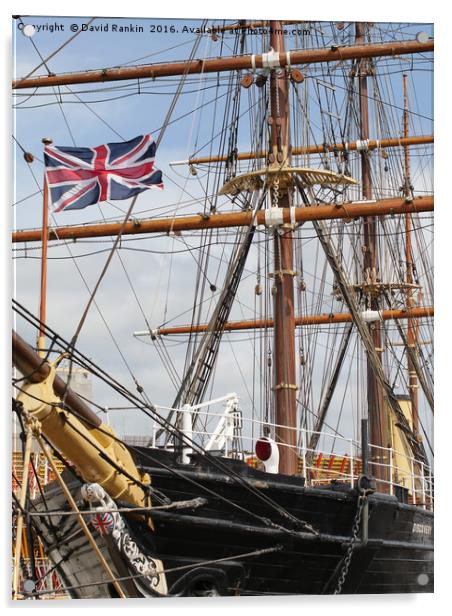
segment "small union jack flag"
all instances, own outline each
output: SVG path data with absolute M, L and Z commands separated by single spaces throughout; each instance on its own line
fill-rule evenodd
M 161 170 L 154 168 L 154 161 L 156 146 L 152 136 L 148 134 L 123 143 L 110 143 L 93 148 L 46 146 L 44 153 L 47 179 L 54 211 L 82 209 L 88 206 L 107 200 L 120 200 L 127 199 L 149 188 L 163 189 Z
M 102 535 L 106 535 L 112 532 L 114 527 L 114 523 L 113 516 L 109 513 L 98 513 L 93 516 L 92 520 L 92 524 L 97 531 Z

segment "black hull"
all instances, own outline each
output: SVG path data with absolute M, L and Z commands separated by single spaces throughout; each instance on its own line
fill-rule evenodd
M 175 463 L 173 454 L 156 450 L 142 449 L 135 461 L 152 476 L 152 486 L 174 501 L 186 501 L 198 497 L 206 499 L 205 505 L 192 509 L 154 510 L 151 515 L 155 528 L 152 534 L 144 522 L 128 518 L 128 525 L 144 552 L 163 561 L 170 595 L 234 595 L 331 594 L 337 587 L 357 510 L 358 493 L 349 486 L 339 485 L 322 488 L 305 488 L 303 478 L 267 474 L 237 461 L 220 459 L 232 470 L 295 517 L 311 525 L 319 533 L 315 535 L 307 529 L 298 527 L 229 476 L 216 469 L 203 457 L 196 457 L 193 464 L 183 466 Z M 376 493 L 369 497 L 369 538 L 365 547 L 358 541 L 352 555 L 350 567 L 340 593 L 398 593 L 433 592 L 433 513 L 420 507 L 402 504 L 393 496 Z M 59 569 L 67 585 L 74 586 L 106 579 L 103 570 L 90 552 L 86 540 L 79 535 L 64 547 L 69 521 L 53 522 L 62 541 L 51 553 L 55 563 L 62 559 L 65 550 L 73 550 Z M 73 597 L 115 596 L 111 584 L 100 584 L 72 590 Z M 55 545 L 54 533 L 41 521 L 41 535 L 46 542 Z M 61 505 L 65 501 L 54 486 L 49 492 Z M 129 596 L 141 596 L 132 583 L 128 583 Z M 108 547 L 104 544 L 103 553 L 113 563 Z M 118 577 L 128 572 L 116 564 Z M 78 493 L 76 484 L 72 481 L 74 492 Z M 259 520 L 248 512 L 265 518 Z

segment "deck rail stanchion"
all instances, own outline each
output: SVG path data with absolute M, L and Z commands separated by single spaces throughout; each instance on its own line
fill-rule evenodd
M 393 464 L 393 451 L 392 446 L 389 450 L 389 469 L 390 477 L 389 475 L 390 487 L 390 495 L 394 495 L 394 486 L 393 469 L 394 471 Z
M 425 463 L 421 462 L 421 484 L 422 502 L 423 508 L 426 509 L 426 499 L 425 480 L 425 471 L 424 464 Z
M 302 469 L 302 473 L 305 478 L 305 482 L 307 483 L 306 460 L 306 449 L 305 438 L 306 434 L 304 429 L 301 429 L 300 440 L 301 447 Z
M 156 448 L 156 423 L 157 422 L 153 421 L 152 430 L 152 447 L 155 448 Z
M 354 458 L 353 445 L 353 441 L 354 440 L 350 439 L 350 483 L 351 487 L 353 487 L 354 477 Z
M 410 457 L 410 462 L 411 474 L 412 484 L 413 502 L 414 506 L 416 503 L 416 487 L 414 471 L 414 461 L 413 457 Z

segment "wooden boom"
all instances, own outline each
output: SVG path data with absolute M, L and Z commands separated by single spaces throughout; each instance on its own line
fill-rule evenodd
M 418 197 L 408 201 L 404 198 L 395 198 L 361 202 L 305 207 L 285 208 L 281 208 L 284 223 L 291 224 L 291 213 L 297 223 L 316 220 L 335 219 L 352 219 L 364 216 L 378 216 L 425 212 L 434 210 L 434 196 Z M 122 233 L 123 236 L 127 235 L 151 233 L 168 233 L 181 231 L 248 226 L 253 223 L 253 215 L 251 211 L 217 213 L 207 218 L 202 215 L 184 216 L 176 218 L 170 218 L 137 220 L 127 223 Z M 102 237 L 117 235 L 123 223 L 105 223 L 81 226 L 71 226 L 49 229 L 49 240 L 61 240 Z M 38 229 L 15 231 L 12 236 L 12 242 L 34 242 L 41 241 L 42 230 Z M 254 221 L 256 225 L 266 225 L 266 211 L 258 211 Z
M 345 323 L 353 321 L 351 313 L 332 313 L 330 314 L 325 314 L 301 316 L 295 318 L 295 322 L 296 326 L 315 325 Z M 434 315 L 434 309 L 432 305 L 427 307 L 418 307 L 407 310 L 382 310 L 380 313 L 382 320 L 405 319 L 431 317 Z M 159 328 L 151 332 L 141 332 L 135 335 L 148 335 L 165 336 L 205 332 L 208 328 L 208 324 L 192 325 L 188 325 Z M 238 321 L 226 323 L 223 329 L 225 331 L 239 331 L 253 329 L 273 328 L 274 323 L 273 319 L 259 319 L 257 320 L 250 320 Z
M 151 78 L 192 74 L 224 72 L 234 70 L 251 70 L 254 66 L 259 69 L 264 68 L 265 58 L 261 55 L 247 55 L 223 58 L 197 59 L 186 62 L 165 63 L 132 67 L 108 68 L 90 71 L 77 72 L 15 80 L 12 84 L 13 89 L 20 89 L 46 87 L 75 84 Z M 290 54 L 290 65 L 300 65 L 325 62 L 334 62 L 364 58 L 405 55 L 414 53 L 434 51 L 434 41 L 430 40 L 424 43 L 413 40 L 407 41 L 376 44 L 357 45 L 344 47 L 334 45 L 327 49 L 314 49 L 293 51 L 279 54 L 279 62 L 281 67 L 288 65 L 288 54 Z
M 373 150 L 379 148 L 400 147 L 404 147 L 412 145 L 426 145 L 434 142 L 434 135 L 421 135 L 423 136 L 402 137 L 377 140 L 369 140 L 367 147 L 368 150 Z M 302 147 L 294 147 L 291 152 L 293 156 L 305 154 L 316 154 L 335 151 L 340 152 L 347 150 L 354 151 L 358 149 L 358 143 L 355 141 L 348 144 L 338 143 L 323 145 L 314 145 Z M 192 165 L 196 165 L 219 162 L 226 162 L 230 156 L 224 155 L 225 156 L 199 157 L 191 158 L 184 161 L 171 162 L 171 166 L 186 164 Z M 268 152 L 263 150 L 258 152 L 242 152 L 237 155 L 237 160 L 248 160 L 268 157 Z

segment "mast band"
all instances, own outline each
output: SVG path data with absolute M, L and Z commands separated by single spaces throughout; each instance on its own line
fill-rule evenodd
M 286 275 L 296 277 L 299 273 L 299 272 L 295 270 L 285 269 L 281 269 L 273 272 L 270 272 L 269 275 L 270 278 L 275 277 L 282 277 Z
M 265 225 L 268 227 L 272 227 L 284 224 L 283 212 L 283 208 L 275 207 L 271 207 L 265 211 Z
M 254 73 L 256 70 L 256 56 L 257 55 L 253 54 L 251 56 L 251 67 Z
M 271 207 L 265 211 L 265 226 L 270 227 L 284 225 L 284 212 L 283 208 L 277 207 Z M 296 217 L 296 208 L 293 206 L 289 208 L 288 207 L 290 215 L 290 224 L 294 226 L 297 224 Z
M 288 389 L 295 390 L 295 391 L 299 389 L 297 385 L 293 384 L 280 383 L 273 388 L 271 388 L 275 390 Z
M 368 151 L 369 149 L 369 139 L 365 139 L 367 140 L 357 140 L 356 143 L 356 147 L 357 151 Z
M 263 68 L 272 69 L 279 68 L 281 67 L 280 60 L 280 53 L 272 49 L 268 52 L 262 54 L 262 62 Z

